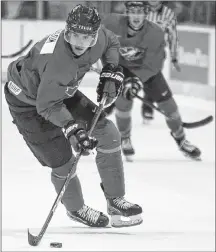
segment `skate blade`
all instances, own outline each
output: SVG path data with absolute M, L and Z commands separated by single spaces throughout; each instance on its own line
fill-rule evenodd
M 194 157 L 188 157 L 191 159 L 195 161 L 202 161 L 201 157 L 196 157 L 192 158 Z
M 127 217 L 126 217 L 118 215 L 115 215 L 111 216 L 111 226 L 117 228 L 125 227 L 129 227 L 139 225 L 143 222 L 143 220 L 141 216 L 141 214 L 136 215 Z
M 126 161 L 129 162 L 133 162 L 133 155 L 129 155 L 125 156 Z
M 143 122 L 144 125 L 150 125 L 152 120 L 154 119 L 144 119 Z
M 183 155 L 187 158 L 194 161 L 202 161 L 201 157 L 192 157 L 186 153 L 182 151 Z
M 149 123 L 150 125 L 151 121 L 153 121 L 154 117 L 150 116 L 148 117 L 143 117 L 143 123 L 148 125 Z

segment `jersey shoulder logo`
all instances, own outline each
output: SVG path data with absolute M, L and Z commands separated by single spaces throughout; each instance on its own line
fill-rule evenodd
M 12 81 L 9 81 L 8 86 L 9 90 L 14 94 L 17 96 L 18 95 L 21 93 L 22 89 L 18 86 Z
M 127 47 L 121 47 L 119 50 L 120 54 L 124 59 L 128 61 L 132 61 L 140 59 L 144 57 L 144 53 L 146 51 L 142 48 L 139 48 L 131 46 Z
M 58 30 L 54 33 L 50 35 L 49 35 L 42 48 L 40 52 L 40 54 L 51 54 L 53 53 L 57 42 L 60 35 L 62 31 L 62 29 L 60 30 Z

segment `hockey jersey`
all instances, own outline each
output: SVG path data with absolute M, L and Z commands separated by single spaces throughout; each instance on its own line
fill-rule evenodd
M 62 101 L 73 96 L 86 72 L 88 72 L 91 66 L 100 59 L 105 63 L 111 63 L 117 66 L 119 59 L 118 51 L 119 49 L 119 42 L 116 36 L 110 31 L 102 27 L 99 31 L 97 43 L 78 58 L 72 53 L 70 45 L 64 40 L 64 31 L 62 30 L 57 31 L 35 44 L 26 56 L 20 58 L 10 64 L 8 68 L 8 85 L 9 91 L 15 95 L 19 99 L 30 105 L 36 106 L 38 113 L 51 122 L 56 125 L 62 127 L 72 120 L 72 116 Z
M 113 14 L 104 19 L 103 23 L 106 28 L 114 32 L 117 36 L 120 42 L 120 47 L 119 51 L 120 55 L 119 64 L 127 68 L 136 75 L 144 82 L 148 80 L 151 77 L 155 75 L 162 69 L 165 57 L 165 46 L 166 46 L 162 29 L 155 24 L 149 21 L 145 20 L 143 28 L 133 37 L 128 37 L 128 21 L 127 16 L 123 15 Z

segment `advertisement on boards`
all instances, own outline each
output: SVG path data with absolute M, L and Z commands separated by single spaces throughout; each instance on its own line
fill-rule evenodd
M 209 45 L 210 34 L 202 32 L 190 31 L 179 31 L 179 63 L 181 68 L 181 72 L 177 72 L 171 65 L 170 74 L 170 79 L 179 81 L 195 83 L 199 83 L 204 85 L 208 85 L 208 79 L 210 68 L 210 64 L 209 60 L 210 56 L 209 54 L 210 50 Z

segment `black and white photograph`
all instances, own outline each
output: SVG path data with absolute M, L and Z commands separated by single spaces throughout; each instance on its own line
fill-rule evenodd
M 52 0 L 44 1 L 8 0 L 1 2 L 1 148 L 2 152 L 1 187 L 1 251 L 198 251 L 215 252 L 215 45 L 216 1 L 92 1 Z

